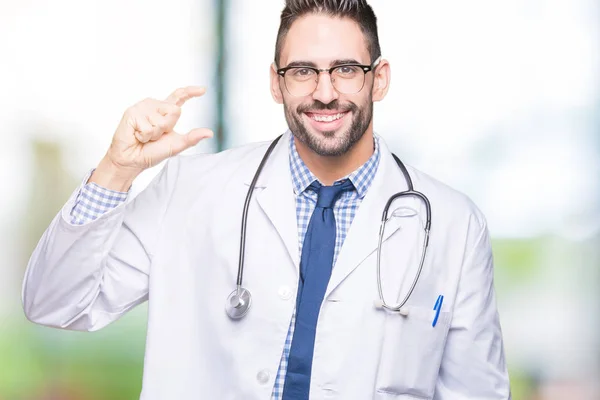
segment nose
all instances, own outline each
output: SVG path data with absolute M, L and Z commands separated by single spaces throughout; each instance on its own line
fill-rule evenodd
M 317 87 L 312 95 L 313 99 L 320 101 L 324 104 L 328 104 L 335 100 L 339 98 L 339 93 L 335 89 L 332 82 L 331 77 L 327 72 L 323 72 L 319 74 L 317 82 Z

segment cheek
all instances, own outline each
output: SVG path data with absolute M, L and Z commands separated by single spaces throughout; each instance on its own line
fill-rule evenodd
M 284 94 L 283 97 L 283 104 L 286 111 L 295 113 L 296 107 L 294 104 L 294 102 L 289 100 Z
M 299 114 L 298 111 L 299 107 L 303 106 L 304 109 L 312 103 L 309 101 L 304 101 L 297 98 L 291 97 L 291 99 L 289 95 L 284 95 L 283 98 L 283 103 L 286 110 L 296 115 Z
M 372 96 L 370 92 L 361 96 L 356 96 L 352 99 L 348 99 L 348 103 L 355 105 L 354 119 L 359 115 L 356 114 L 367 112 L 372 102 Z
M 362 103 L 360 104 L 360 108 L 363 110 L 367 111 L 372 107 L 373 103 L 373 98 L 372 85 L 368 87 L 368 90 L 366 90 L 364 95 L 362 99 Z
M 275 77 L 274 79 L 273 77 L 271 89 L 272 89 L 272 94 L 276 101 L 280 104 L 285 104 L 285 88 L 282 86 L 279 78 Z

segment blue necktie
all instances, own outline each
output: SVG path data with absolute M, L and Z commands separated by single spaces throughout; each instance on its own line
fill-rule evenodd
M 330 277 L 334 258 L 336 235 L 336 227 L 333 206 L 335 202 L 344 191 L 353 190 L 353 185 L 349 179 L 341 184 L 330 186 L 323 186 L 316 181 L 308 187 L 318 192 L 317 204 L 309 222 L 302 248 L 300 268 L 300 278 L 297 299 L 295 328 L 289 355 L 283 393 L 283 400 L 307 400 L 309 396 L 312 363 L 316 328 L 319 312 Z

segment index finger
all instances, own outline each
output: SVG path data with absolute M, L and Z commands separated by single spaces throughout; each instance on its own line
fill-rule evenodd
M 166 102 L 176 105 L 180 107 L 188 100 L 194 97 L 198 97 L 203 95 L 206 91 L 206 87 L 196 86 L 187 86 L 189 87 L 178 88 L 165 99 Z

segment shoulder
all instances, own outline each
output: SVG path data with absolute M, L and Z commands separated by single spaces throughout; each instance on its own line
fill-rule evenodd
M 190 155 L 180 155 L 169 159 L 165 168 L 167 174 L 179 184 L 184 184 L 193 182 L 197 184 L 207 180 L 216 179 L 222 182 L 230 178 L 234 177 L 245 179 L 247 175 L 253 174 L 261 159 L 268 147 L 271 141 L 265 141 L 263 142 L 255 142 L 235 147 L 215 153 L 206 153 Z
M 483 230 L 487 228 L 487 223 L 484 214 L 471 198 L 466 194 L 433 177 L 428 174 L 409 165 L 405 165 L 413 181 L 414 189 L 422 193 L 427 196 L 431 204 L 432 212 L 436 218 L 440 219 L 449 224 L 456 224 L 467 223 L 472 228 L 479 228 L 476 230 Z
M 478 225 L 482 228 L 486 226 L 486 221 L 484 215 L 472 199 L 466 194 L 452 187 L 438 179 L 419 169 L 407 163 L 403 162 L 412 181 L 414 190 L 421 193 L 426 196 L 431 205 L 432 213 L 432 219 L 442 220 L 448 223 L 454 223 L 468 220 Z M 387 160 L 392 160 L 391 154 L 391 150 L 382 136 L 378 136 L 382 151 L 382 156 Z M 398 170 L 398 175 L 402 180 L 402 174 Z
M 263 142 L 255 142 L 238 146 L 215 153 L 207 153 L 191 155 L 181 155 L 172 159 L 172 163 L 176 163 L 181 170 L 192 173 L 217 167 L 224 168 L 236 168 L 261 157 L 264 153 L 271 142 L 265 141 Z
M 437 249 L 449 259 L 451 254 L 459 254 L 458 259 L 463 261 L 467 259 L 468 255 L 476 252 L 484 257 L 488 257 L 491 253 L 490 235 L 486 218 L 481 210 L 468 195 L 415 168 L 406 166 L 413 180 L 414 190 L 421 192 L 428 198 L 431 206 L 431 240 L 432 248 Z

